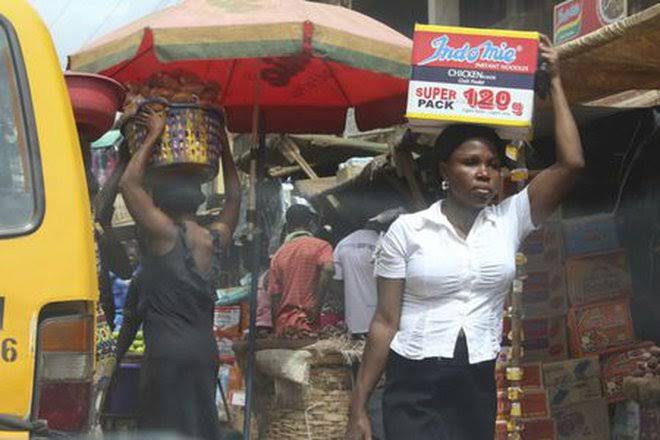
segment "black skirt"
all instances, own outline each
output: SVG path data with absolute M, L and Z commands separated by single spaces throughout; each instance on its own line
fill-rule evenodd
M 492 440 L 494 435 L 497 406 L 494 360 L 471 365 L 468 361 L 466 339 L 462 336 L 457 339 L 454 358 L 428 358 L 421 360 L 410 360 L 390 350 L 386 373 L 386 380 L 383 401 L 383 415 L 386 440 Z

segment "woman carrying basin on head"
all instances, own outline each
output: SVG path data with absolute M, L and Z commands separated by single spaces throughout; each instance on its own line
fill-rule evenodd
M 447 196 L 424 211 L 399 217 L 384 237 L 377 253 L 378 301 L 353 396 L 346 439 L 370 439 L 370 431 L 366 403 L 381 374 L 386 370 L 386 382 L 383 403 L 383 416 L 387 440 L 485 440 L 494 438 L 496 410 L 495 360 L 500 349 L 501 325 L 505 298 L 515 274 L 515 254 L 523 239 L 555 210 L 572 187 L 584 165 L 581 142 L 561 84 L 557 55 L 546 36 L 541 38 L 540 53 L 548 65 L 555 122 L 556 162 L 536 176 L 523 191 L 497 204 L 493 204 L 500 185 L 500 169 L 503 158 L 503 143 L 492 130 L 484 127 L 459 125 L 447 128 L 436 141 L 437 164 Z
M 222 163 L 225 188 L 225 206 L 217 219 L 207 228 L 200 226 L 195 217 L 198 206 L 204 201 L 199 182 L 189 176 L 168 176 L 167 180 L 154 184 L 151 194 L 144 187 L 145 171 L 153 150 L 164 130 L 166 116 L 148 107 L 136 116 L 136 122 L 147 127 L 149 133 L 131 159 L 120 182 L 120 186 L 126 205 L 139 228 L 144 250 L 141 266 L 141 285 L 140 316 L 143 320 L 144 334 L 146 347 L 141 386 L 140 428 L 147 431 L 167 431 L 190 438 L 212 440 L 220 438 L 219 423 L 215 400 L 218 354 L 213 329 L 213 312 L 216 296 L 214 283 L 218 278 L 222 252 L 229 244 L 238 219 L 240 200 L 240 186 L 236 169 L 225 137 L 222 146 Z

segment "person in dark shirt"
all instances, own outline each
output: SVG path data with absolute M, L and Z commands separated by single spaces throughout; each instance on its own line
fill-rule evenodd
M 218 362 L 218 353 L 213 328 L 213 315 L 222 254 L 230 243 L 237 223 L 240 206 L 240 185 L 236 169 L 226 137 L 222 137 L 222 164 L 226 195 L 224 209 L 208 229 L 198 224 L 195 216 L 198 206 L 205 200 L 199 182 L 189 175 L 168 175 L 166 179 L 154 183 L 149 193 L 144 182 L 147 165 L 165 127 L 165 114 L 148 107 L 136 115 L 136 123 L 147 127 L 147 135 L 130 160 L 119 184 L 127 207 L 140 231 L 143 245 L 138 303 L 138 315 L 142 318 L 146 348 L 142 369 L 141 396 L 139 425 L 142 430 L 166 432 L 206 440 L 218 440 L 221 436 L 215 397 Z

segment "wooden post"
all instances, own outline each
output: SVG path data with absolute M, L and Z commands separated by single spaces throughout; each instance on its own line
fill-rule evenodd
M 300 167 L 310 179 L 318 179 L 319 177 L 311 166 L 302 155 L 296 143 L 286 136 L 282 136 L 281 141 L 277 146 L 287 160 L 297 163 Z M 329 195 L 325 198 L 334 210 L 338 210 L 339 206 L 339 202 L 334 195 Z

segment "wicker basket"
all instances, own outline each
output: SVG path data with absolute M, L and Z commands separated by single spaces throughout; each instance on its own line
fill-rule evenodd
M 310 384 L 306 386 L 290 385 L 292 389 L 289 394 L 293 401 L 285 402 L 273 402 L 268 413 L 268 419 L 264 428 L 265 434 L 264 438 L 270 440 L 324 440 L 343 439 L 347 422 L 351 395 L 351 375 L 350 368 L 345 365 L 336 365 L 332 366 L 324 365 L 318 366 L 312 365 L 310 372 Z M 276 383 L 275 387 L 286 385 Z
M 222 112 L 216 109 L 195 104 L 168 104 L 166 100 L 159 99 L 145 100 L 139 107 L 138 112 L 143 108 L 150 105 L 166 107 L 166 126 L 160 143 L 154 147 L 154 151 L 149 164 L 151 173 L 183 172 L 195 175 L 206 181 L 212 180 L 218 173 L 221 148 L 221 139 L 224 133 Z M 129 148 L 132 154 L 138 149 L 146 136 L 146 128 L 136 123 L 133 116 L 124 122 L 121 130 L 128 142 Z

